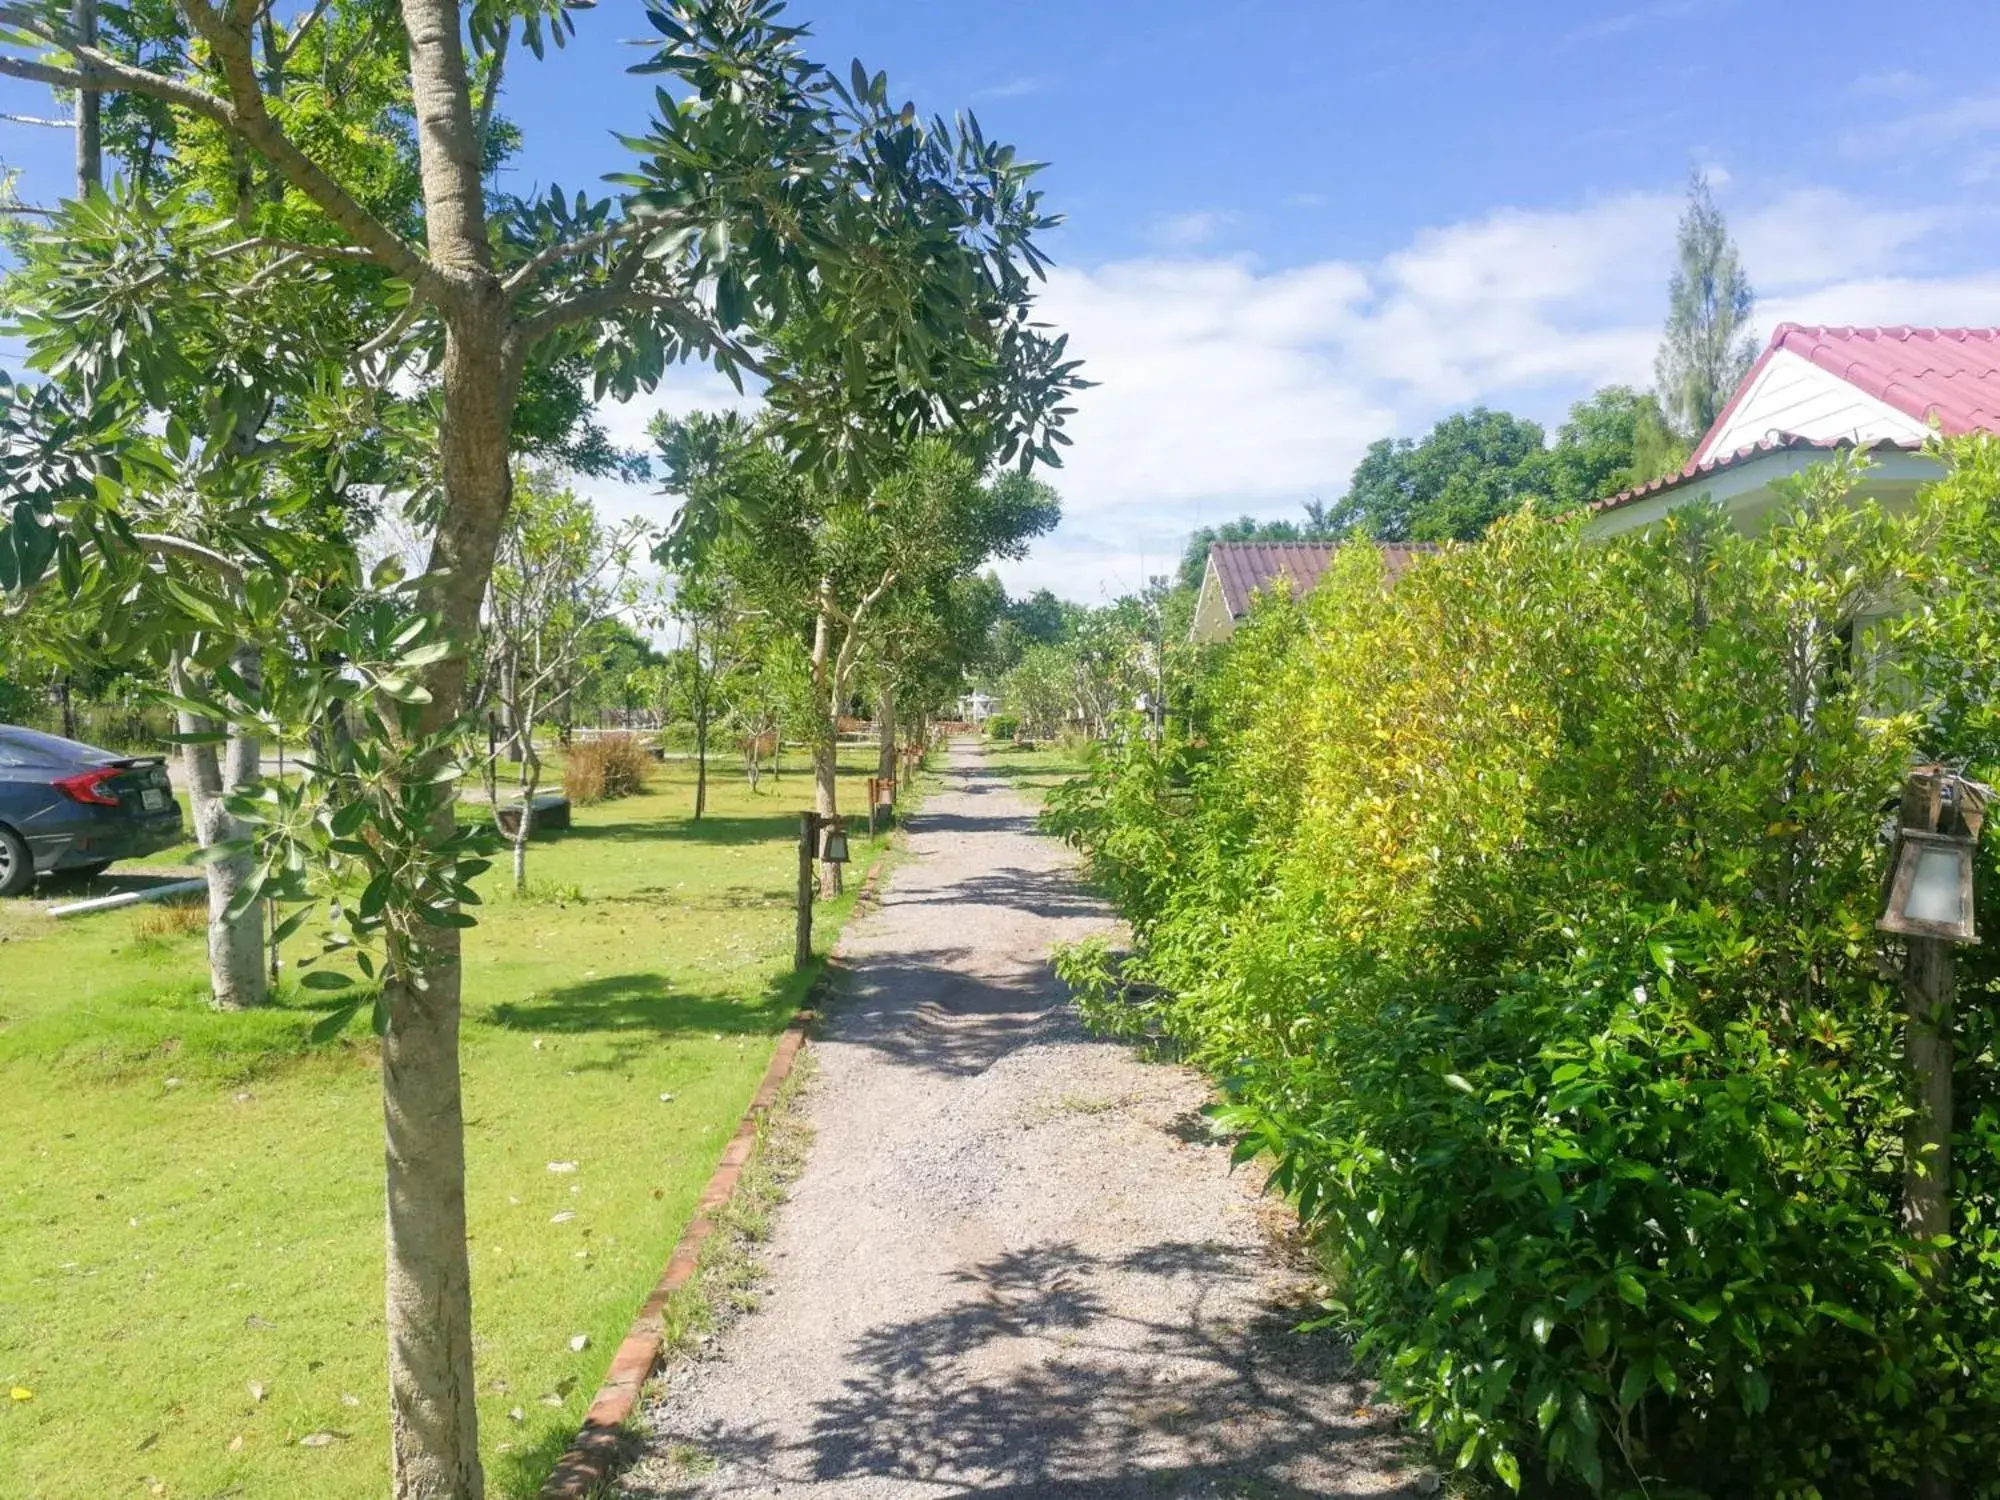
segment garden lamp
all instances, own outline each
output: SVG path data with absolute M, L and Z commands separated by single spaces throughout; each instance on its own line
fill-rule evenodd
M 1907 785 L 1886 909 L 1877 924 L 1881 930 L 1957 944 L 1975 944 L 1974 859 L 1990 789 L 1961 775 L 1934 766 L 1918 768 Z
M 843 827 L 837 820 L 829 824 L 824 833 L 820 856 L 823 863 L 842 864 L 849 862 L 849 851 L 848 840 Z
M 1901 832 L 1895 871 L 1885 912 L 1877 924 L 1881 930 L 1966 944 L 1978 943 L 1974 927 L 1973 869 L 1976 840 L 1970 836 L 1905 830 Z

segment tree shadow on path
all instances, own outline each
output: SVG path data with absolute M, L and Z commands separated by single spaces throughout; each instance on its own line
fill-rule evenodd
M 1259 1496 L 1270 1500 L 1385 1493 L 1379 1476 L 1398 1467 L 1399 1441 L 1385 1416 L 1355 1414 L 1364 1388 L 1351 1380 L 1345 1347 L 1330 1334 L 1294 1332 L 1297 1312 L 1270 1306 L 1244 1323 L 1242 1284 L 1257 1275 L 1255 1251 L 1225 1244 L 1163 1241 L 1107 1258 L 1061 1242 L 1003 1254 L 958 1274 L 959 1294 L 942 1310 L 868 1329 L 844 1352 L 842 1390 L 815 1405 L 808 1432 L 792 1440 L 758 1423 L 671 1434 L 722 1468 L 729 1482 L 700 1491 L 786 1493 L 792 1485 L 876 1479 L 906 1481 L 938 1492 L 1083 1500 L 1173 1496 Z M 1210 1308 L 1224 1287 L 1230 1290 L 1226 1308 Z

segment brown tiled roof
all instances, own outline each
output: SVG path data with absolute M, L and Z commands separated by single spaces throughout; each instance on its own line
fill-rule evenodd
M 1254 594 L 1275 584 L 1281 577 L 1290 579 L 1294 594 L 1310 593 L 1330 563 L 1341 542 L 1305 542 L 1297 543 L 1212 543 L 1209 558 L 1215 569 L 1226 609 L 1232 618 L 1239 618 L 1248 611 Z M 1436 549 L 1428 543 L 1379 543 L 1388 579 L 1399 577 L 1415 558 Z

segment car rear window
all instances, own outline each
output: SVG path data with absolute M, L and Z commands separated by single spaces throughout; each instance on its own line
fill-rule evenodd
M 21 766 L 59 766 L 80 764 L 106 764 L 121 758 L 109 751 L 38 731 L 16 726 L 0 727 L 0 763 Z

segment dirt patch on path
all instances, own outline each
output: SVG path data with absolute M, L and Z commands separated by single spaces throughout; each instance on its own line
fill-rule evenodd
M 763 1306 L 666 1379 L 647 1415 L 647 1453 L 623 1481 L 629 1497 L 788 1496 L 883 1500 L 971 1493 L 1070 1500 L 1198 1496 L 1289 1497 L 1417 1493 L 1399 1441 L 1347 1374 L 1336 1342 L 1293 1334 L 1292 1276 L 1275 1263 L 1259 1223 L 1253 1175 L 1229 1172 L 1227 1151 L 1185 1127 L 1207 1096 L 1201 1078 L 1084 1036 L 1046 963 L 1051 945 L 1107 926 L 1107 911 L 1076 886 L 1066 850 L 1035 832 L 1028 806 L 963 745 L 954 749 L 944 788 L 909 825 L 913 857 L 898 867 L 877 909 L 848 929 L 846 994 L 816 1051 L 820 1073 L 808 1101 L 816 1143 L 772 1237 Z

